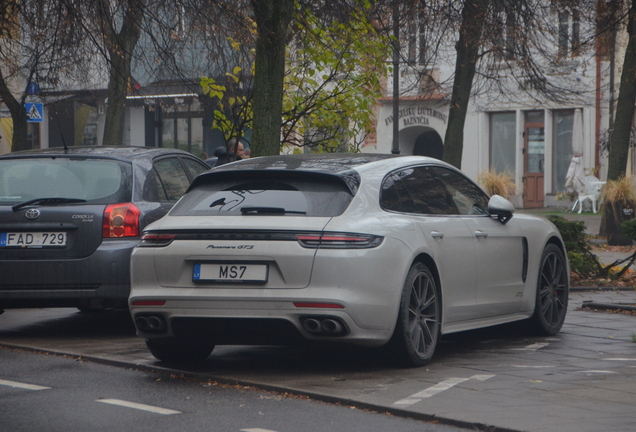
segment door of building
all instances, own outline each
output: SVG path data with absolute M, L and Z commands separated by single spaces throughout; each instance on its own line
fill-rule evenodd
M 544 115 L 544 111 L 530 111 L 525 114 L 524 136 L 524 207 L 529 208 L 544 207 L 544 179 L 545 157 L 545 138 Z

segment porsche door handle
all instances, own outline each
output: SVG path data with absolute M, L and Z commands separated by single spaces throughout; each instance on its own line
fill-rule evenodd
M 436 231 L 432 231 L 431 233 L 431 237 L 435 239 L 442 239 L 444 236 L 444 234 L 440 232 Z
M 475 231 L 474 233 L 475 237 L 480 238 L 487 238 L 489 234 L 483 231 Z

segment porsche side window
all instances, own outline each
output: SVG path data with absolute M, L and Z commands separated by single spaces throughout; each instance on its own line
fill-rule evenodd
M 412 200 L 401 181 L 401 177 L 408 174 L 404 172 L 413 170 L 404 170 L 387 176 L 382 186 L 380 201 L 381 207 L 386 210 L 401 212 L 412 213 L 414 212 L 414 204 Z
M 439 167 L 431 167 L 432 170 L 446 188 L 458 210 L 460 215 L 488 215 L 488 197 L 475 185 L 469 180 L 458 173 L 448 169 Z
M 401 211 L 401 207 L 399 197 L 399 195 L 397 190 L 396 179 L 391 175 L 384 180 L 381 190 L 380 203 L 381 207 L 386 210 Z
M 425 214 L 457 214 L 457 210 L 453 204 L 449 199 L 447 192 L 444 188 L 429 171 L 427 167 L 418 167 L 407 170 L 408 174 L 403 176 L 401 180 L 408 192 L 414 204 L 414 213 Z

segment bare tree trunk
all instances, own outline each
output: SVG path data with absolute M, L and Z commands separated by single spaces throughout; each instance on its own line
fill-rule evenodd
M 115 55 L 111 55 L 110 70 L 108 89 L 108 103 L 105 115 L 105 123 L 103 141 L 104 146 L 122 145 L 123 141 L 125 118 L 125 105 L 127 92 L 128 78 L 130 75 L 130 60 L 119 58 Z
M 636 23 L 634 22 L 636 18 L 636 0 L 632 0 L 632 2 L 628 16 L 628 23 L 627 28 L 629 36 L 629 40 L 625 53 L 617 102 L 616 115 L 614 126 L 611 136 L 608 169 L 608 180 L 615 180 L 626 173 L 630 136 L 633 122 L 634 110 L 634 106 L 636 102 Z
M 114 23 L 109 10 L 109 0 L 101 0 L 100 8 L 102 32 L 105 38 L 110 58 L 110 72 L 108 90 L 108 105 L 106 110 L 103 141 L 103 145 L 123 145 L 125 110 L 125 103 L 130 77 L 132 55 L 141 33 L 141 24 L 144 16 L 147 0 L 127 0 L 128 6 L 124 15 L 121 30 L 117 33 L 114 29 Z
M 251 0 L 258 29 L 256 45 L 253 109 L 253 126 L 251 147 L 253 156 L 275 155 L 280 153 L 280 140 L 282 116 L 283 85 L 285 65 L 285 51 L 289 24 L 291 20 L 294 4 L 294 0 Z
M 443 152 L 443 160 L 461 169 L 461 164 L 463 149 L 463 137 L 465 120 L 481 44 L 481 37 L 490 0 L 466 0 L 462 13 L 462 21 L 460 29 L 460 36 L 456 46 L 457 55 L 456 60 L 455 74 L 447 127 L 445 136 Z
M 13 134 L 11 146 L 11 150 L 12 152 L 29 149 L 27 139 L 27 114 L 23 102 L 16 99 L 11 92 L 8 87 L 1 72 L 0 73 L 0 98 L 7 106 L 11 114 L 13 122 Z

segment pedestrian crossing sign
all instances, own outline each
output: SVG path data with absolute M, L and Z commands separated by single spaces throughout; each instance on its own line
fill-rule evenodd
M 27 115 L 27 122 L 43 122 L 43 103 L 25 103 L 25 107 Z

